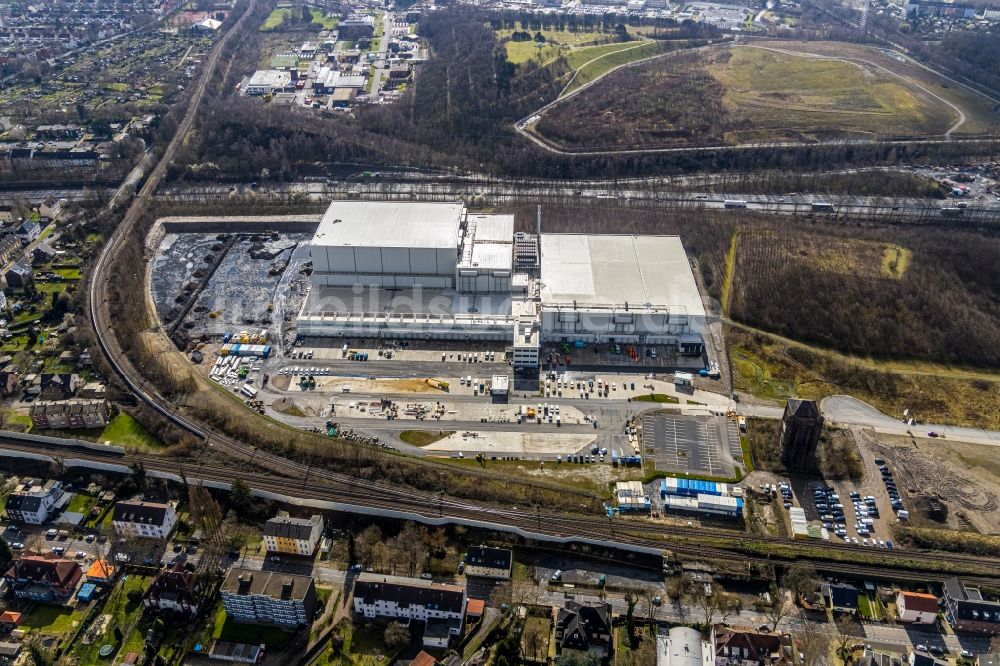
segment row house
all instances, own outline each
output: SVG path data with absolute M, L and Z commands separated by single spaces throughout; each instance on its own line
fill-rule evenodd
M 355 581 L 353 609 L 355 613 L 368 619 L 389 618 L 426 623 L 423 644 L 427 647 L 447 647 L 452 637 L 461 635 L 467 602 L 465 586 L 436 583 L 428 580 L 364 573 Z
M 58 429 L 101 428 L 107 425 L 109 421 L 109 410 L 107 402 L 103 400 L 87 400 L 76 399 L 61 401 L 43 401 L 32 404 L 29 411 L 32 422 L 35 427 Z

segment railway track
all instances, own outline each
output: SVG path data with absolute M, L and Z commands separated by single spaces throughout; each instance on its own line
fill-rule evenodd
M 59 440 L 0 433 L 0 449 L 121 466 L 140 464 L 148 471 L 228 484 L 240 478 L 255 490 L 296 499 L 338 503 L 363 510 L 372 509 L 408 514 L 414 519 L 432 523 L 463 522 L 492 526 L 499 530 L 518 531 L 528 537 L 564 542 L 581 541 L 601 542 L 626 551 L 632 549 L 655 550 L 702 561 L 770 565 L 798 561 L 812 563 L 818 570 L 841 575 L 904 580 L 941 580 L 960 573 L 970 581 L 988 585 L 1000 583 L 1000 568 L 995 560 L 959 554 L 943 554 L 918 551 L 894 551 L 898 563 L 887 567 L 877 562 L 850 562 L 854 558 L 872 553 L 884 559 L 885 551 L 867 551 L 839 544 L 822 544 L 822 551 L 843 553 L 842 560 L 815 554 L 816 544 L 799 544 L 777 537 L 744 535 L 720 528 L 670 527 L 627 520 L 606 523 L 588 516 L 479 505 L 430 493 L 423 493 L 347 476 L 320 474 L 281 476 L 273 473 L 243 472 L 228 466 L 208 465 L 195 461 L 179 461 L 86 443 L 61 444 Z M 705 539 L 728 543 L 728 547 L 704 545 Z M 754 549 L 774 548 L 774 552 L 755 554 Z M 951 563 L 948 570 L 940 570 L 944 559 Z

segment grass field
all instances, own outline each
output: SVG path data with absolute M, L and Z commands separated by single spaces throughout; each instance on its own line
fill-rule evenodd
M 885 52 L 861 45 L 838 42 L 770 42 L 771 47 L 786 50 L 800 51 L 833 57 L 861 59 L 886 68 L 922 86 L 927 90 L 961 108 L 966 116 L 966 122 L 959 128 L 955 130 L 955 134 L 976 134 L 994 131 L 1000 122 L 1000 112 L 994 110 L 994 103 L 983 97 L 920 67 L 901 57 L 895 57 Z
M 123 412 L 112 419 L 97 438 L 99 442 L 110 441 L 115 444 L 132 447 L 144 450 L 154 450 L 164 448 L 165 444 L 147 430 L 137 421 L 129 415 Z
M 103 614 L 111 615 L 112 619 L 104 634 L 89 644 L 85 644 L 81 641 L 75 641 L 71 654 L 82 664 L 100 663 L 101 659 L 97 652 L 101 646 L 107 643 L 114 643 L 114 628 L 120 629 L 123 635 L 130 629 L 141 613 L 143 608 L 141 601 L 130 601 L 127 596 L 131 590 L 145 591 L 152 581 L 152 577 L 142 576 L 131 574 L 123 577 L 111 594 L 103 609 Z M 118 652 L 123 656 L 128 653 Z
M 337 17 L 328 17 L 321 9 L 315 8 L 310 8 L 312 19 L 311 24 L 305 24 L 299 23 L 294 27 L 313 27 L 319 29 L 330 29 L 334 27 L 339 23 Z M 288 8 L 275 8 L 269 15 L 265 21 L 261 26 L 260 31 L 267 31 L 274 30 L 281 25 L 286 16 L 291 16 L 293 10 Z
M 601 43 L 610 41 L 614 38 L 607 33 L 560 30 L 540 30 L 546 41 L 540 49 L 534 40 L 528 41 L 507 41 L 505 45 L 508 60 L 514 64 L 520 64 L 536 58 L 542 63 L 546 63 L 557 57 L 560 51 L 568 48 Z M 498 39 L 509 38 L 515 30 L 509 29 L 495 31 Z M 535 31 L 528 31 L 534 36 Z
M 944 133 L 957 117 L 951 109 L 925 92 L 875 67 L 844 61 L 811 58 L 807 56 L 752 47 L 732 49 L 732 57 L 725 62 L 715 62 L 708 71 L 726 87 L 724 100 L 735 116 L 746 120 L 751 127 L 744 129 L 733 128 L 726 137 L 729 142 L 737 143 L 752 140 L 819 140 L 846 136 L 873 137 L 877 135 L 936 135 Z
M 86 614 L 86 610 L 76 610 L 60 606 L 37 605 L 22 621 L 20 625 L 21 629 L 35 633 L 58 636 L 69 633 L 76 629 Z

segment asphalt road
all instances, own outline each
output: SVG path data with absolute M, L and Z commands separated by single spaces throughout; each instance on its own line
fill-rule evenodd
M 821 402 L 821 411 L 826 419 L 842 425 L 854 425 L 872 428 L 878 433 L 906 436 L 911 434 L 918 437 L 925 437 L 932 431 L 949 440 L 994 446 L 1000 446 L 1000 432 L 982 429 L 944 425 L 920 424 L 909 426 L 897 419 L 882 413 L 869 404 L 850 396 L 839 395 L 826 398 Z

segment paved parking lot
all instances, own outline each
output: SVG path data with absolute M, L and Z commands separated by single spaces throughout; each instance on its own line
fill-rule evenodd
M 683 416 L 664 411 L 646 413 L 643 417 L 643 444 L 647 460 L 651 460 L 658 470 L 689 473 L 706 476 L 731 477 L 734 473 L 734 451 L 738 454 L 740 450 L 739 436 L 734 424 L 722 416 Z

